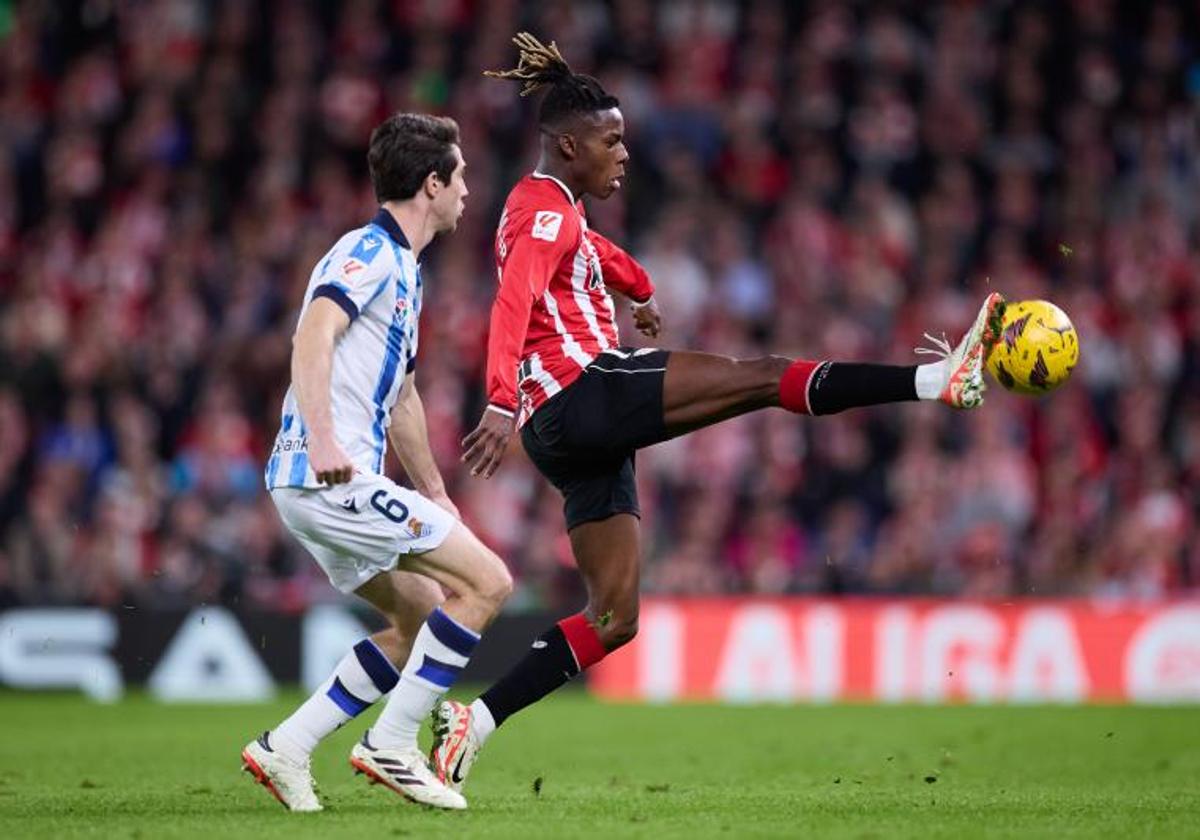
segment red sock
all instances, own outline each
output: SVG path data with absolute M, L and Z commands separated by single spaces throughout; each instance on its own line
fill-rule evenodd
M 580 613 L 571 616 L 560 621 L 559 625 L 577 663 L 580 671 L 584 670 L 604 658 L 607 654 L 595 629 L 584 614 Z
M 804 414 L 812 414 L 808 398 L 808 390 L 813 374 L 824 362 L 805 360 L 796 360 L 789 367 L 782 376 L 779 387 L 780 393 L 780 405 L 784 408 L 795 413 Z

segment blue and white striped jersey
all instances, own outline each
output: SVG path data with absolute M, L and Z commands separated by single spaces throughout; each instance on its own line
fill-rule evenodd
M 419 268 L 401 228 L 382 207 L 370 223 L 343 236 L 316 266 L 308 284 L 301 316 L 315 298 L 325 296 L 340 306 L 352 321 L 333 349 L 331 380 L 331 406 L 336 439 L 356 467 L 365 472 L 382 474 L 391 411 L 401 391 L 406 374 L 415 368 L 422 286 Z M 292 385 L 284 398 L 280 428 L 265 470 L 266 487 L 322 487 L 309 466 L 307 431 Z

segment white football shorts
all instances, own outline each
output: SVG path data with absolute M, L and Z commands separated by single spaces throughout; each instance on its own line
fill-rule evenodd
M 400 555 L 422 554 L 441 546 L 457 521 L 449 512 L 415 491 L 399 486 L 385 476 L 371 473 L 356 473 L 350 482 L 316 489 L 283 487 L 271 490 L 271 495 L 285 525 L 313 556 L 336 588 L 345 593 L 351 593 L 379 573 L 395 570 Z

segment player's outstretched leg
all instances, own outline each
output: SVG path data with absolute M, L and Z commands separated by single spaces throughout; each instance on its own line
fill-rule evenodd
M 434 744 L 430 758 L 441 779 L 449 786 L 460 791 L 480 749 L 495 728 L 517 712 L 533 704 L 635 637 L 637 631 L 640 543 L 638 518 L 630 514 L 616 514 L 601 520 L 585 522 L 570 530 L 572 550 L 588 591 L 588 604 L 585 611 L 558 622 L 540 635 L 514 667 L 470 705 L 444 700 L 434 712 Z
M 945 340 L 932 339 L 939 349 L 918 348 L 918 352 L 942 356 L 938 362 L 907 366 L 826 361 L 795 360 L 779 357 L 742 360 L 705 353 L 671 352 L 663 384 L 664 438 L 670 438 L 761 408 L 776 406 L 801 414 L 826 415 L 857 407 L 912 400 L 938 400 L 957 409 L 971 409 L 981 405 L 984 390 L 983 363 L 991 347 L 999 338 L 1005 303 L 997 292 L 986 297 L 970 329 L 953 349 Z
M 450 688 L 474 651 L 483 629 L 490 623 L 511 591 L 512 581 L 501 560 L 459 523 L 440 547 L 420 556 L 404 558 L 406 566 L 441 583 L 452 593 L 441 607 L 434 608 L 418 631 L 407 661 L 376 724 L 351 751 L 350 764 L 372 780 L 416 802 L 446 809 L 463 809 L 467 805 L 461 794 L 447 787 L 431 769 L 417 742 L 418 730 L 442 694 Z
M 440 587 L 429 578 L 406 572 L 382 573 L 354 591 L 385 615 L 393 626 L 357 643 L 319 688 L 289 717 L 245 746 L 242 753 L 243 767 L 290 811 L 321 811 L 310 769 L 310 756 L 317 744 L 351 719 L 358 716 L 395 686 L 399 678 L 398 666 L 407 661 L 412 642 L 428 612 L 443 600 Z

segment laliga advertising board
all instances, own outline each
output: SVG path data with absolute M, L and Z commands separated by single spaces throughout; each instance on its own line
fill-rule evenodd
M 181 613 L 170 611 L 136 611 L 59 607 L 21 608 L 0 612 L 0 687 L 28 690 L 74 690 L 102 702 L 118 701 L 130 685 L 143 685 L 156 700 L 188 702 L 252 702 L 272 699 L 279 684 L 300 684 L 309 689 L 319 684 L 349 646 L 369 632 L 352 612 L 335 606 L 314 607 L 302 616 L 235 613 L 223 607 L 203 606 Z
M 588 688 L 602 697 L 619 700 L 711 700 L 729 702 L 826 702 L 842 700 L 889 702 L 1200 702 L 1200 600 L 1129 604 L 1088 601 L 1029 601 L 989 603 L 941 600 L 685 599 L 651 599 L 643 604 L 638 638 L 589 672 Z M 321 682 L 351 644 L 369 631 L 353 613 L 331 604 L 294 616 L 237 612 L 210 606 L 176 613 L 82 608 L 25 608 L 0 612 L 0 686 L 24 690 L 77 690 L 97 700 L 118 700 L 130 686 L 143 686 L 160 701 L 247 702 L 270 699 L 279 686 L 300 684 L 311 689 Z M 505 672 L 549 617 L 504 615 L 489 629 L 466 677 L 482 684 Z
M 714 700 L 730 702 L 822 702 L 842 700 L 896 702 L 1200 702 L 1200 601 L 1129 604 L 1092 601 L 1025 601 L 1000 603 L 924 600 L 816 600 L 782 599 L 648 599 L 642 607 L 639 635 L 630 646 L 605 660 L 590 674 L 589 687 L 603 697 L 620 700 Z

